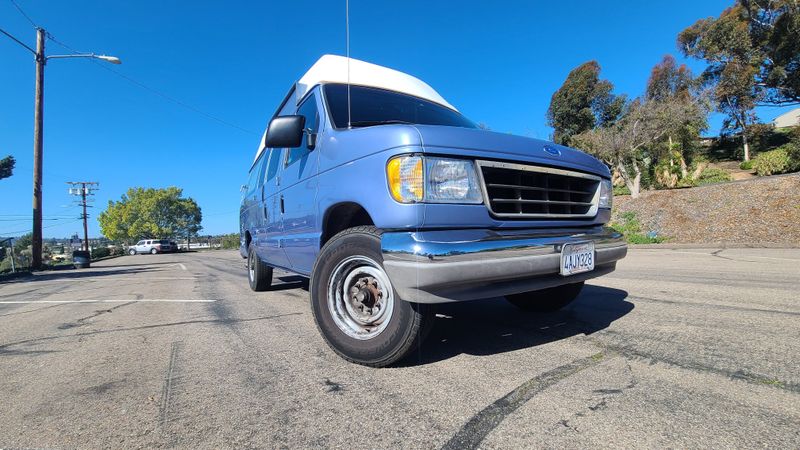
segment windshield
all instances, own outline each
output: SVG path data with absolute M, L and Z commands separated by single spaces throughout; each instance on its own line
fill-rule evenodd
M 388 124 L 402 123 L 428 125 L 439 125 L 470 128 L 476 128 L 475 124 L 459 113 L 443 106 L 417 97 L 386 90 L 361 86 L 350 86 L 351 103 L 350 110 L 352 127 L 361 127 Z M 323 88 L 335 128 L 346 128 L 348 121 L 347 98 L 347 84 L 326 84 Z

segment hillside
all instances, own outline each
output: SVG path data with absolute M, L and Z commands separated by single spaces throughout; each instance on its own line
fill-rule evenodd
M 733 244 L 743 245 L 778 244 L 800 246 L 800 173 L 780 176 L 762 177 L 685 189 L 650 191 L 643 192 L 639 198 L 633 199 L 629 196 L 615 197 L 614 220 L 619 221 L 622 214 L 632 212 L 641 224 L 642 233 L 655 232 L 669 243 Z

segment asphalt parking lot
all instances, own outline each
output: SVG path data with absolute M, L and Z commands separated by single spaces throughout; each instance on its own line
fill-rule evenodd
M 555 314 L 523 314 L 499 298 L 439 307 L 435 327 L 425 345 L 399 367 L 374 369 L 346 363 L 324 345 L 311 316 L 303 279 L 282 273 L 271 292 L 255 293 L 248 290 L 243 260 L 234 251 L 123 257 L 94 264 L 92 269 L 44 273 L 0 285 L 0 447 L 106 447 L 429 448 L 754 447 L 795 448 L 800 440 L 800 249 L 633 249 L 612 275 L 592 281 L 573 305 Z

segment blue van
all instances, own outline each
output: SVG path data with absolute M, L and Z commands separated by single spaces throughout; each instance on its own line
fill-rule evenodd
M 527 311 L 554 311 L 578 297 L 585 280 L 612 272 L 628 250 L 620 234 L 604 226 L 610 219 L 612 191 L 609 169 L 602 162 L 580 151 L 543 141 L 481 130 L 425 83 L 409 75 L 361 61 L 326 54 L 294 85 L 271 119 L 253 163 L 240 209 L 241 253 L 247 261 L 249 283 L 254 292 L 270 289 L 274 267 L 309 277 L 311 308 L 321 334 L 333 350 L 351 362 L 379 367 L 397 362 L 422 342 L 433 321 L 430 304 L 500 297 Z

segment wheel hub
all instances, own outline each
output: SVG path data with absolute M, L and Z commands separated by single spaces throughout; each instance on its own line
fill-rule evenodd
M 352 307 L 357 316 L 356 319 L 364 323 L 370 323 L 372 317 L 376 315 L 380 310 L 382 306 L 381 302 L 383 298 L 383 294 L 379 286 L 379 282 L 373 277 L 368 276 L 357 279 L 354 285 L 349 288 L 349 300 Z
M 392 313 L 394 299 L 388 277 L 379 264 L 370 259 L 358 256 L 349 258 L 339 263 L 333 271 L 328 286 L 328 303 L 329 309 L 338 327 L 349 336 L 359 339 L 370 339 L 384 330 L 388 324 Z

